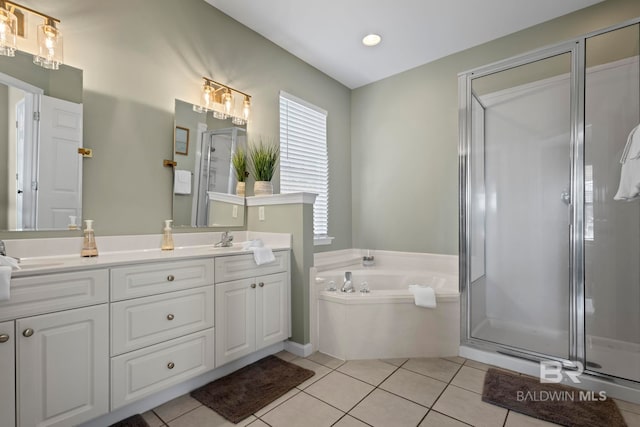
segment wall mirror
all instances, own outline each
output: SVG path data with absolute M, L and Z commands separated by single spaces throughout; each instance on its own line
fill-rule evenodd
M 63 65 L 57 70 L 48 70 L 34 64 L 32 54 L 16 51 L 15 57 L 0 56 L 0 230 L 20 231 L 76 229 L 81 220 L 82 212 L 82 158 L 78 151 L 83 145 L 82 120 L 83 116 L 82 95 L 82 70 Z
M 174 160 L 177 164 L 174 169 L 173 208 L 174 227 L 223 227 L 244 226 L 245 210 L 244 196 L 235 195 L 236 180 L 231 160 L 232 155 L 238 146 L 246 147 L 247 140 L 246 127 L 234 125 L 230 118 L 225 120 L 214 118 L 211 112 L 205 113 L 194 110 L 194 105 L 180 100 L 175 100 Z M 188 134 L 188 150 L 185 150 L 184 138 Z

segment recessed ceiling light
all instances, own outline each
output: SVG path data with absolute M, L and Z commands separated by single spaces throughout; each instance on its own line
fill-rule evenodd
M 362 43 L 366 46 L 374 46 L 380 43 L 382 39 L 380 35 L 376 34 L 368 34 L 362 39 Z

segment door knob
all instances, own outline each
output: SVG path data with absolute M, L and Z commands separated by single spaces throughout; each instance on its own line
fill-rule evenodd
M 262 282 L 260 282 L 259 285 L 260 287 L 264 287 L 264 283 Z
M 167 319 L 171 321 L 172 320 L 174 319 L 174 315 L 172 314 L 168 314 L 167 317 Z
M 168 275 L 167 277 L 167 281 L 170 281 L 171 282 L 175 280 L 175 279 L 174 275 Z
M 30 328 L 28 328 L 23 331 L 23 336 L 26 337 L 30 337 L 34 334 L 34 330 Z
M 249 286 L 253 289 L 256 288 L 256 284 L 254 283 L 253 283 Z
M 8 341 L 9 341 L 10 337 L 8 334 L 0 334 L 0 343 L 4 343 Z
M 175 365 L 174 364 L 173 362 L 169 362 L 167 366 L 168 369 L 173 369 Z

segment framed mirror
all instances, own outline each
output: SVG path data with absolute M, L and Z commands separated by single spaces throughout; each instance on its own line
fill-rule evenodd
M 48 70 L 34 64 L 32 54 L 16 51 L 16 57 L 0 56 L 0 229 L 11 231 L 56 230 L 78 229 L 82 215 L 82 158 L 78 151 L 83 145 L 82 70 L 63 65 L 57 70 Z
M 174 160 L 177 164 L 174 169 L 173 208 L 173 227 L 229 227 L 244 226 L 245 208 L 244 196 L 235 195 L 236 180 L 231 158 L 237 147 L 246 147 L 247 141 L 246 126 L 233 125 L 230 118 L 225 120 L 214 118 L 211 112 L 200 112 L 195 109 L 193 104 L 179 100 L 175 100 Z

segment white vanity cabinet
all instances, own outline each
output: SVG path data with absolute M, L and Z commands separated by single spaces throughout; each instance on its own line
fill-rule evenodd
M 8 335 L 8 340 L 0 343 L 0 376 L 3 380 L 0 384 L 0 409 L 2 413 L 0 425 L 14 426 L 12 402 L 15 398 L 15 426 L 66 426 L 75 425 L 104 414 L 108 411 L 108 270 L 90 270 L 82 272 L 45 275 L 12 279 L 11 286 L 11 300 L 0 303 L 0 317 L 4 320 L 9 317 L 11 321 L 0 323 L 0 335 Z M 13 397 L 7 383 L 14 387 Z M 10 375 L 10 380 L 5 381 L 4 377 Z
M 212 258 L 140 264 L 131 266 L 115 267 L 111 269 L 111 409 L 113 410 L 204 373 L 214 368 L 214 262 Z
M 290 335 L 290 295 L 289 252 L 275 252 L 276 258 L 275 262 L 260 266 L 256 265 L 251 254 L 216 258 L 216 284 L 215 288 L 216 300 L 215 320 L 216 324 L 216 367 L 220 366 L 268 346 L 287 339 Z
M 0 427 L 15 427 L 15 344 L 14 321 L 0 323 L 0 415 Z

